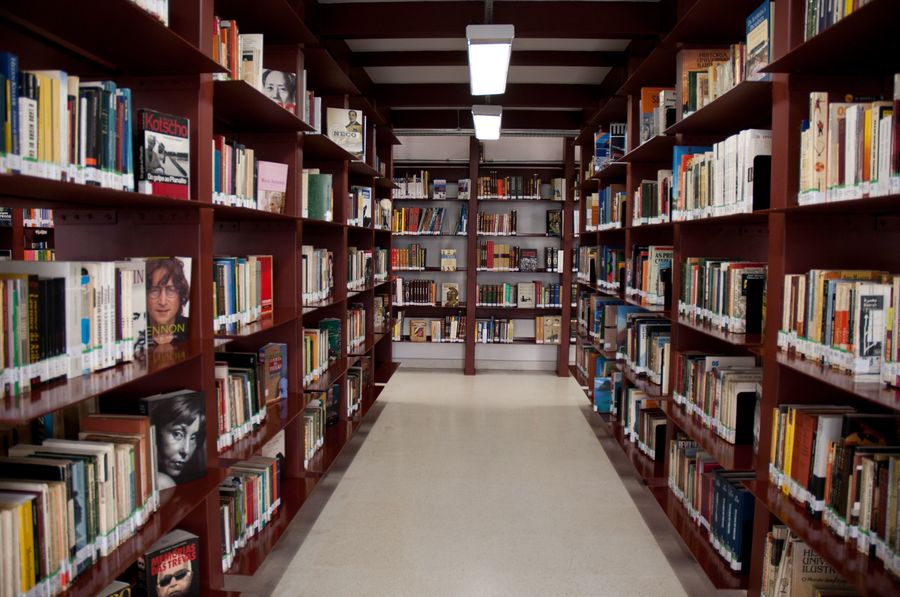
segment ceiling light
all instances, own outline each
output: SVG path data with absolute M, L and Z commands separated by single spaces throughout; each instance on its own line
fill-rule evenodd
M 498 25 L 489 24 L 485 25 L 467 25 L 466 30 L 468 45 L 468 55 L 471 95 L 490 95 L 503 94 L 505 90 L 510 58 L 512 41 L 514 37 L 514 25 Z
M 476 138 L 480 140 L 496 140 L 500 138 L 501 123 L 502 117 L 502 106 L 488 105 L 472 105 L 472 112 Z

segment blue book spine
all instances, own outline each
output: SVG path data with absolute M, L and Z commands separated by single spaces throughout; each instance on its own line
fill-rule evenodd
M 9 83 L 9 100 L 8 107 L 10 114 L 11 136 L 11 146 L 6 150 L 20 156 L 19 121 L 18 99 L 19 93 L 19 63 L 17 55 L 7 52 L 0 52 L 0 74 L 4 75 Z

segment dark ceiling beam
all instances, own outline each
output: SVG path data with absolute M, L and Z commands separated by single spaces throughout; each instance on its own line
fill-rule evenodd
M 464 51 L 396 51 L 394 52 L 360 52 L 351 54 L 351 61 L 354 66 L 365 67 L 439 66 L 468 66 L 468 54 Z M 625 65 L 627 57 L 624 52 L 599 51 L 595 52 L 566 51 L 515 51 L 511 55 L 511 66 L 564 66 L 611 67 Z
M 393 108 L 452 107 L 464 108 L 476 104 L 485 103 L 484 98 L 471 95 L 469 84 L 387 84 L 375 86 L 375 98 L 379 106 L 389 105 Z M 587 85 L 518 84 L 508 84 L 504 95 L 492 97 L 492 103 L 508 107 L 535 108 L 574 108 L 579 109 L 595 105 L 598 101 L 597 86 Z
M 529 1 L 513 0 L 493 3 L 493 22 L 514 24 L 516 38 L 583 38 L 598 39 L 607 38 L 622 39 L 656 36 L 660 33 L 657 3 L 554 1 Z M 373 2 L 322 4 L 318 6 L 316 30 L 320 36 L 345 39 L 463 37 L 467 25 L 484 23 L 484 8 L 481 2 L 459 1 L 441 2 Z
M 470 109 L 449 110 L 401 110 L 395 109 L 390 111 L 390 119 L 394 129 L 472 129 L 474 125 Z M 581 112 L 565 111 L 505 110 L 502 117 L 502 125 L 504 129 L 564 130 L 579 130 L 582 120 Z

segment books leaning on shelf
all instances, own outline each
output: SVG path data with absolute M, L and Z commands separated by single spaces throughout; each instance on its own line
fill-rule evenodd
M 755 503 L 752 495 L 742 482 L 756 478 L 753 471 L 725 471 L 713 456 L 703 451 L 697 443 L 680 433 L 669 444 L 669 469 L 668 486 L 686 509 L 694 523 L 709 532 L 709 542 L 734 572 L 747 572 L 752 551 L 752 533 Z
M 600 289 L 612 292 L 620 291 L 625 282 L 625 262 L 624 249 L 603 245 L 591 247 L 578 247 L 578 262 L 577 277 L 579 281 L 590 284 L 595 284 Z
M 617 184 L 611 184 L 587 196 L 585 203 L 585 231 L 617 229 L 624 227 L 627 195 L 623 185 Z
M 805 41 L 810 39 L 872 1 L 873 0 L 858 0 L 851 3 L 839 2 L 833 4 L 825 4 L 808 2 L 805 17 Z
M 306 405 L 304 409 L 304 467 L 308 468 L 318 451 L 324 446 L 326 422 L 326 414 L 327 392 L 322 391 L 304 392 L 304 401 Z
M 782 325 L 778 335 L 778 350 L 793 352 L 810 360 L 852 375 L 861 381 L 879 381 L 882 376 L 882 365 L 885 358 L 885 343 L 893 290 L 896 286 L 896 277 L 880 271 L 862 270 L 812 270 L 806 274 L 785 275 Z
M 703 106 L 696 103 L 698 99 L 703 100 L 711 96 L 711 87 L 715 87 L 715 82 L 710 80 L 711 73 L 714 78 L 718 72 L 714 65 L 721 63 L 735 62 L 739 65 L 730 67 L 732 74 L 735 70 L 744 71 L 741 58 L 744 52 L 738 46 L 737 51 L 730 47 L 685 47 L 679 50 L 676 56 L 676 95 L 678 99 L 676 103 L 676 117 L 678 121 Z
M 533 249 L 527 249 L 523 250 L 516 246 L 490 241 L 481 241 L 478 248 L 477 261 L 477 271 L 497 271 L 501 272 L 520 271 L 522 265 L 530 265 L 533 251 L 534 266 L 537 267 L 537 251 Z M 529 251 L 528 256 L 524 257 L 521 251 Z M 523 263 L 523 258 L 527 260 Z
M 390 299 L 388 295 L 382 295 L 376 294 L 374 297 L 374 334 L 381 334 L 387 333 L 390 325 Z
M 748 129 L 715 144 L 711 148 L 678 146 L 673 149 L 672 184 L 678 183 L 678 188 L 672 187 L 671 214 L 673 221 L 682 221 L 752 212 L 769 208 L 770 203 L 771 143 L 771 131 L 762 129 Z
M 784 525 L 775 525 L 767 534 L 765 540 L 761 593 L 765 595 L 785 594 L 790 595 L 809 595 L 815 597 L 853 597 L 859 595 L 844 580 L 842 576 L 821 556 L 795 535 Z
M 890 512 L 896 512 L 898 496 L 895 490 L 900 462 L 899 436 L 900 415 L 860 413 L 849 407 L 830 405 L 783 405 L 773 409 L 771 455 L 769 467 L 769 478 L 772 485 L 822 519 L 830 531 L 865 555 L 879 558 L 888 570 L 898 575 L 898 546 L 895 520 L 891 520 Z
M 347 249 L 347 281 L 346 286 L 348 290 L 360 290 L 373 283 L 374 268 L 373 261 L 373 249 L 360 249 L 356 247 L 350 246 Z
M 392 269 L 395 271 L 422 271 L 426 268 L 427 258 L 426 260 L 427 250 L 418 243 L 413 243 L 405 247 L 392 247 Z M 443 252 L 447 249 L 442 249 L 442 261 L 443 259 Z M 455 249 L 454 252 L 454 262 L 455 260 Z
M 594 151 L 589 168 L 589 172 L 594 173 L 598 172 L 610 163 L 618 161 L 625 153 L 627 146 L 627 123 L 610 123 L 608 132 L 602 128 L 594 133 Z
M 645 375 L 654 384 L 660 386 L 661 395 L 669 394 L 669 387 L 671 359 L 671 323 L 661 314 L 635 312 L 626 314 L 626 332 L 624 360 L 628 367 L 637 375 Z
M 267 388 L 269 374 L 264 365 L 261 353 L 241 352 L 216 352 L 215 373 L 215 385 L 217 394 L 218 414 L 218 431 L 217 448 L 219 452 L 223 452 L 243 438 L 249 436 L 266 418 L 267 391 L 271 392 L 276 402 L 283 390 L 286 398 L 286 360 L 281 361 L 282 365 L 275 380 L 275 388 Z M 276 363 L 272 358 L 266 365 L 270 366 Z
M 398 277 L 392 282 L 393 288 L 393 297 L 392 301 L 395 306 L 419 305 L 422 306 L 437 306 L 437 285 L 435 281 L 423 279 L 414 280 Z
M 505 344 L 514 342 L 514 322 L 510 319 L 499 319 L 492 317 L 489 319 L 476 319 L 476 343 L 498 343 Z
M 443 220 L 446 213 L 446 208 L 425 208 L 412 207 L 408 208 L 394 208 L 392 218 L 391 230 L 396 235 L 442 235 Z
M 545 233 L 547 236 L 558 237 L 563 237 L 563 210 L 547 210 L 545 213 Z
M 558 315 L 552 316 L 541 316 L 535 317 L 534 326 L 535 324 L 535 342 L 538 344 L 561 344 L 562 330 L 562 316 Z
M 440 271 L 457 271 L 457 256 L 456 249 L 450 248 L 442 248 L 440 251 Z M 422 263 L 425 262 L 423 253 L 422 259 Z
M 333 178 L 331 173 L 322 173 L 317 169 L 304 169 L 302 171 L 302 190 L 301 194 L 302 200 L 302 217 L 316 220 L 333 221 L 334 213 Z
M 301 245 L 301 274 L 303 286 L 302 299 L 304 304 L 312 304 L 326 299 L 332 295 L 334 274 L 333 267 L 333 254 L 330 250 L 323 248 L 318 248 L 308 245 Z
M 214 329 L 219 333 L 232 333 L 241 327 L 273 316 L 274 302 L 273 259 L 271 255 L 252 255 L 245 257 L 214 257 L 213 262 L 213 301 Z
M 660 87 L 643 87 L 640 91 L 640 100 L 639 104 L 640 114 L 640 143 L 642 144 L 655 136 L 663 134 L 665 130 L 675 123 L 677 97 L 674 88 Z
M 683 260 L 678 313 L 694 323 L 708 325 L 714 329 L 734 333 L 761 334 L 764 328 L 763 306 L 766 284 L 766 263 L 730 261 L 692 257 Z
M 477 306 L 492 307 L 523 308 L 547 308 L 560 307 L 561 284 L 549 284 L 537 281 L 514 284 L 510 283 L 490 284 L 476 284 Z
M 287 185 L 288 165 L 256 159 L 254 150 L 234 141 L 230 141 L 220 134 L 213 137 L 213 204 L 241 207 L 276 213 L 284 213 Z
M 621 396 L 621 404 L 615 409 L 616 415 L 622 425 L 625 438 L 635 445 L 653 461 L 662 461 L 664 457 L 666 422 L 665 414 L 661 409 L 661 400 L 649 397 L 646 393 L 634 387 L 623 388 Z
M 443 316 L 443 318 L 415 319 L 409 320 L 410 341 L 441 343 L 465 343 L 466 316 L 459 314 Z M 398 324 L 394 328 L 393 340 L 398 341 L 404 339 L 401 334 L 403 326 L 403 311 L 398 313 Z
M 359 110 L 330 107 L 325 108 L 326 114 L 327 136 L 335 143 L 352 155 L 357 160 L 366 161 L 366 115 Z
M 361 409 L 364 391 L 366 387 L 370 384 L 371 370 L 371 357 L 362 357 L 359 362 L 361 364 L 349 368 L 346 375 L 347 417 L 350 418 Z
M 755 356 L 743 356 L 708 355 L 697 351 L 676 352 L 674 388 L 672 394 L 673 401 L 683 407 L 686 412 L 699 418 L 704 427 L 710 428 L 720 437 L 731 444 L 750 445 L 754 440 L 754 431 L 759 425 L 759 410 L 757 386 L 762 380 L 762 369 L 756 365 Z
M 237 554 L 255 536 L 271 522 L 281 505 L 281 464 L 278 459 L 260 456 L 255 457 L 230 466 L 231 475 L 219 485 L 219 503 L 222 533 L 222 563 L 223 571 L 227 571 L 232 565 Z
M 347 330 L 346 328 L 348 350 L 352 350 L 364 344 L 366 333 L 366 317 L 364 305 L 360 304 L 354 304 L 348 308 L 347 317 Z
M 632 203 L 632 226 L 635 227 L 670 222 L 672 171 L 668 170 L 658 170 L 656 180 L 642 180 L 636 189 Z
M 801 131 L 798 204 L 804 205 L 849 200 L 900 193 L 900 115 L 900 74 L 896 74 L 893 81 L 894 89 L 893 101 L 882 99 L 856 98 L 825 92 L 811 92 L 809 98 L 809 119 L 803 121 Z
M 347 220 L 347 224 L 353 226 L 357 226 L 369 228 L 372 224 L 372 210 L 373 192 L 372 187 L 354 185 L 350 187 L 350 215 Z
M 478 212 L 477 231 L 479 235 L 494 236 L 515 236 L 517 232 L 517 210 L 512 210 L 508 213 L 492 213 Z

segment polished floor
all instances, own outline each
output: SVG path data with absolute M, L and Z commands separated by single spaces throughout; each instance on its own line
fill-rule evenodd
M 687 594 L 707 594 L 709 586 L 672 531 L 658 521 L 662 511 L 642 515 L 638 508 L 656 508 L 652 497 L 634 480 L 620 478 L 586 416 L 587 402 L 575 382 L 543 373 L 484 373 L 470 378 L 457 373 L 406 371 L 401 367 L 388 385 L 361 432 L 317 490 L 258 573 L 233 586 L 250 594 L 286 596 L 579 596 L 628 595 L 676 597 Z

